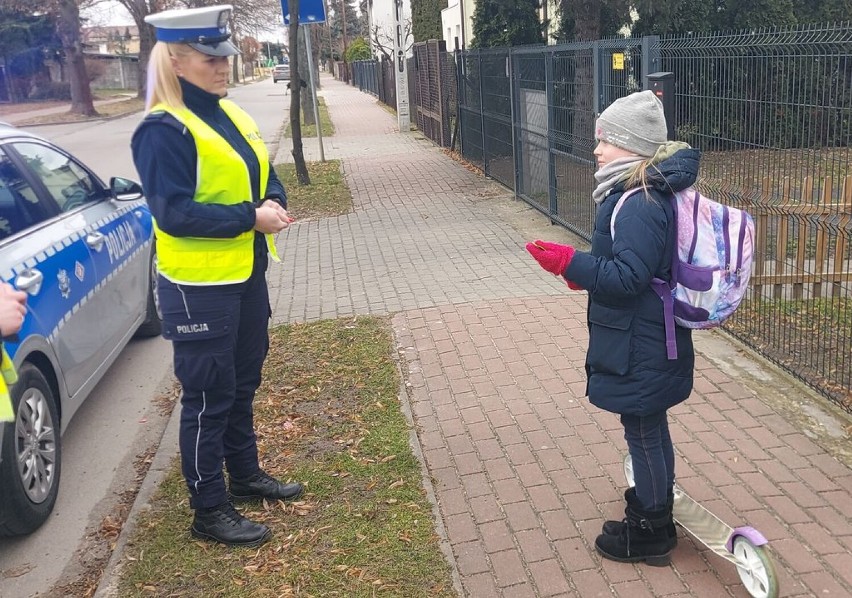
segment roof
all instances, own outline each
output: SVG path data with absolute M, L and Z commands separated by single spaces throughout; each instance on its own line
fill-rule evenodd
M 13 137 L 21 137 L 33 139 L 43 139 L 39 136 L 18 128 L 13 125 L 3 121 L 0 121 L 0 140 L 4 140 Z
M 85 43 L 96 43 L 109 41 L 116 36 L 123 36 L 129 31 L 131 38 L 138 39 L 139 36 L 138 27 L 134 25 L 117 25 L 115 26 L 105 26 L 85 27 L 81 28 L 82 40 Z

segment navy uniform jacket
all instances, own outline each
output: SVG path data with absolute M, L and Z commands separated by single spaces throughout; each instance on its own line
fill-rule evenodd
M 697 179 L 699 156 L 698 150 L 684 149 L 657 165 L 659 172 L 648 170 L 648 193 L 640 192 L 628 198 L 617 213 L 614 241 L 611 232 L 611 219 L 614 208 L 624 189 L 617 185 L 598 207 L 590 253 L 576 252 L 564 276 L 589 291 L 588 314 L 589 346 L 586 358 L 587 390 L 590 401 L 598 407 L 620 414 L 646 415 L 662 411 L 686 399 L 693 387 L 694 353 L 690 330 L 675 325 L 678 359 L 667 360 L 662 302 L 650 286 L 651 278 L 670 280 L 671 263 L 676 244 L 670 193 L 690 187 Z
M 255 222 L 255 207 L 260 205 L 264 199 L 274 199 L 287 208 L 287 195 L 271 164 L 265 196 L 260 198 L 260 166 L 255 153 L 219 105 L 219 96 L 211 94 L 180 78 L 185 105 L 216 131 L 220 133 L 242 157 L 249 170 L 253 197 L 246 197 L 244 202 L 232 205 L 204 204 L 193 201 L 196 186 L 197 154 L 194 140 L 188 130 L 171 115 L 162 112 L 148 114 L 136 129 L 131 142 L 133 157 L 150 209 L 160 228 L 173 236 L 186 236 L 220 238 L 231 238 L 253 229 Z M 265 238 L 258 232 L 255 237 L 255 251 L 265 251 Z

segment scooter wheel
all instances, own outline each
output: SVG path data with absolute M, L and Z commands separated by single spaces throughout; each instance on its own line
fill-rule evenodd
M 773 562 L 764 546 L 757 546 L 744 536 L 737 536 L 733 542 L 733 554 L 737 560 L 737 570 L 742 583 L 749 594 L 755 598 L 777 598 L 779 591 L 778 582 Z

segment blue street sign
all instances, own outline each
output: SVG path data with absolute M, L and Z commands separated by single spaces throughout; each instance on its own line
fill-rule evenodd
M 324 0 L 300 0 L 299 13 L 299 24 L 302 25 L 314 23 L 322 23 L 326 21 L 326 17 Z M 282 10 L 285 25 L 290 25 L 290 17 L 288 4 L 288 0 L 281 0 Z

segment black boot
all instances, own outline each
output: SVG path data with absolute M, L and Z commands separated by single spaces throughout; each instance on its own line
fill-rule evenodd
M 626 524 L 626 518 L 621 521 L 608 520 L 603 524 L 602 531 L 603 534 L 617 536 L 621 534 Z M 636 507 L 641 508 L 636 495 L 635 487 L 630 487 L 625 491 L 624 495 L 627 506 L 632 504 Z M 677 530 L 673 520 L 667 527 L 670 548 L 673 549 L 677 546 Z M 673 492 L 669 492 L 667 499 L 667 507 L 670 513 L 672 511 L 674 499 Z
M 240 479 L 230 476 L 230 496 L 235 502 L 239 502 L 263 498 L 288 501 L 298 499 L 303 494 L 303 486 L 297 483 L 283 484 L 261 470 L 245 479 Z
M 242 516 L 229 501 L 212 508 L 197 508 L 191 528 L 191 534 L 196 537 L 215 541 L 231 546 L 256 547 L 266 542 L 271 536 L 271 530 L 265 525 L 253 522 Z
M 602 534 L 597 537 L 595 543 L 597 551 L 605 558 L 621 562 L 635 562 L 644 561 L 651 566 L 667 566 L 671 563 L 669 539 L 667 528 L 672 522 L 671 511 L 667 508 L 656 511 L 646 511 L 628 505 L 626 512 L 626 523 L 619 535 Z

